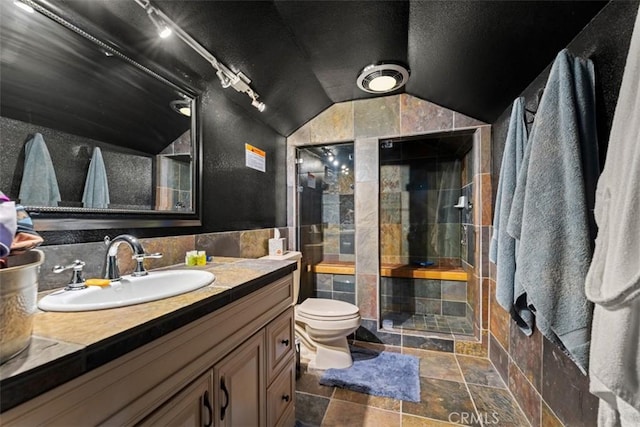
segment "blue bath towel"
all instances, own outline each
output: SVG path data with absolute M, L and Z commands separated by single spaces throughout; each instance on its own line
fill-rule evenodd
M 528 135 L 525 121 L 524 98 L 520 97 L 514 101 L 509 124 L 501 166 L 495 205 L 493 225 L 493 235 L 491 240 L 489 257 L 496 265 L 496 300 L 505 310 L 509 312 L 520 328 L 528 335 L 532 335 L 533 315 L 526 301 L 526 293 L 519 282 L 515 283 L 516 260 L 519 243 L 506 232 L 517 180 L 518 172 L 520 170 Z
M 106 171 L 100 148 L 96 147 L 93 152 L 87 175 L 82 201 L 85 208 L 108 208 L 109 203 L 110 203 L 108 183 Z
M 43 137 L 40 133 L 35 133 L 27 142 L 25 146 L 25 158 L 23 174 L 19 192 L 19 197 L 21 204 L 28 206 L 56 206 L 61 199 L 56 176 L 52 161 L 48 150 L 45 144 Z
M 514 195 L 507 232 L 519 241 L 515 280 L 527 293 L 528 302 L 535 307 L 536 325 L 543 335 L 561 347 L 585 374 L 588 364 L 592 305 L 586 298 L 584 285 L 592 254 L 593 238 L 595 231 L 592 211 L 598 168 L 593 62 L 579 59 L 562 50 L 556 57 L 536 115 L 535 122 L 525 152 Z

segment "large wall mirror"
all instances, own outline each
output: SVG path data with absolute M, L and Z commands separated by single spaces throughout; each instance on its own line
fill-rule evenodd
M 0 97 L 0 190 L 26 207 L 40 230 L 117 228 L 122 227 L 189 226 L 200 225 L 198 204 L 199 178 L 199 144 L 196 93 L 187 87 L 177 84 L 126 56 L 114 47 L 36 2 L 25 0 L 35 11 L 27 12 L 12 0 L 1 0 Z

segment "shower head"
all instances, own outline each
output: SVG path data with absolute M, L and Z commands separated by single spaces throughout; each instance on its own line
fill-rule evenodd
M 465 209 L 466 208 L 470 210 L 472 206 L 471 202 L 468 201 L 466 196 L 460 196 L 456 205 L 452 206 L 455 208 L 461 209 Z

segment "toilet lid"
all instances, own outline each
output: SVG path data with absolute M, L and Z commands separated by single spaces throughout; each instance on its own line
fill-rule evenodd
M 337 300 L 317 298 L 308 298 L 297 306 L 297 313 L 308 318 L 320 320 L 336 320 L 351 319 L 359 314 L 359 308 L 352 304 L 343 301 Z

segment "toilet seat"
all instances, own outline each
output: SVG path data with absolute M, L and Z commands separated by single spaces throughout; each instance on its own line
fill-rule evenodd
M 359 316 L 359 308 L 352 304 L 343 301 L 319 298 L 308 298 L 300 304 L 296 306 L 296 313 L 300 316 L 309 319 L 321 321 L 333 321 L 350 320 Z

